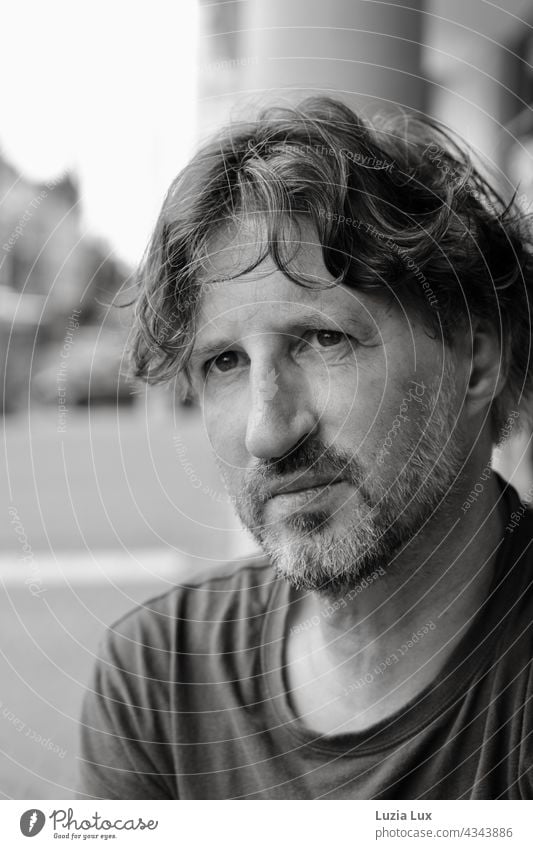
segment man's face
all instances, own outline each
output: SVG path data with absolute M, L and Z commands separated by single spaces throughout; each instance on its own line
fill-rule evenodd
M 253 271 L 237 279 L 226 279 L 254 259 L 257 247 L 241 239 L 219 238 L 213 242 L 208 278 L 199 312 L 191 373 L 202 404 L 205 425 L 228 492 L 235 501 L 238 515 L 270 557 L 277 572 L 297 586 L 330 593 L 354 585 L 379 565 L 386 566 L 404 543 L 421 533 L 460 474 L 468 450 L 456 424 L 464 388 L 461 373 L 450 374 L 452 353 L 428 335 L 420 320 L 407 315 L 398 302 L 341 286 L 323 286 L 332 279 L 324 266 L 319 245 L 302 242 L 296 261 L 298 268 L 312 274 L 317 284 L 306 288 L 287 279 L 268 257 Z

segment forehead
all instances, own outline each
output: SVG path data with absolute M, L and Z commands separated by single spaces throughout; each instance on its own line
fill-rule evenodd
M 267 225 L 263 214 L 259 213 L 254 216 L 250 215 L 239 218 L 235 223 L 217 228 L 208 238 L 203 267 L 202 281 L 207 284 L 233 277 L 243 271 L 265 253 L 268 239 Z M 309 274 L 319 273 L 319 281 L 331 278 L 322 262 L 322 251 L 315 228 L 304 218 L 292 219 L 285 217 L 279 227 L 283 247 L 291 258 L 291 265 L 295 270 Z
M 369 294 L 332 283 L 334 279 L 324 265 L 321 246 L 313 229 L 305 224 L 287 233 L 291 270 L 306 276 L 305 286 L 287 279 L 269 254 L 251 271 L 240 273 L 254 263 L 264 252 L 264 233 L 260 224 L 246 221 L 242 226 L 216 234 L 208 243 L 208 253 L 200 279 L 201 289 L 196 328 L 197 340 L 201 345 L 202 337 L 210 337 L 218 330 L 234 334 L 245 330 L 250 333 L 287 328 L 295 321 L 323 317 L 339 322 L 340 327 L 346 320 L 373 322 L 391 306 L 383 295 Z

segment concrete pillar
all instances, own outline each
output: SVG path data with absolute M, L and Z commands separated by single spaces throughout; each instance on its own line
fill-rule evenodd
M 290 101 L 299 100 L 311 91 L 326 93 L 339 98 L 369 116 L 378 109 L 389 111 L 403 107 L 424 110 L 426 85 L 421 72 L 423 9 L 424 0 L 382 3 L 374 0 L 249 0 L 243 8 L 244 41 L 247 55 L 255 60 L 247 69 L 245 90 L 261 101 L 274 99 L 272 93 L 281 89 Z

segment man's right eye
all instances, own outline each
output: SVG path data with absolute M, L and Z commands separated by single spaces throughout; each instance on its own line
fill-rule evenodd
M 204 376 L 207 377 L 209 373 L 216 372 L 228 372 L 236 368 L 239 362 L 239 356 L 238 352 L 232 351 L 226 351 L 214 357 L 211 358 L 205 362 L 203 368 Z

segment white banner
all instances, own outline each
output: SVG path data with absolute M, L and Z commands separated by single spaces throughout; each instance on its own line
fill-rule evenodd
M 533 842 L 531 831 L 533 802 L 454 801 L 408 802 L 335 801 L 331 802 L 247 801 L 101 801 L 97 802 L 50 800 L 31 801 L 2 801 L 0 808 L 2 846 L 10 848 L 22 846 L 47 847 L 65 841 L 86 845 L 126 847 L 132 846 L 212 849 L 216 847 L 271 849 L 341 847 L 345 849 L 365 849 L 370 846 L 418 849 L 452 846 L 467 847 L 495 846 L 531 849 Z

